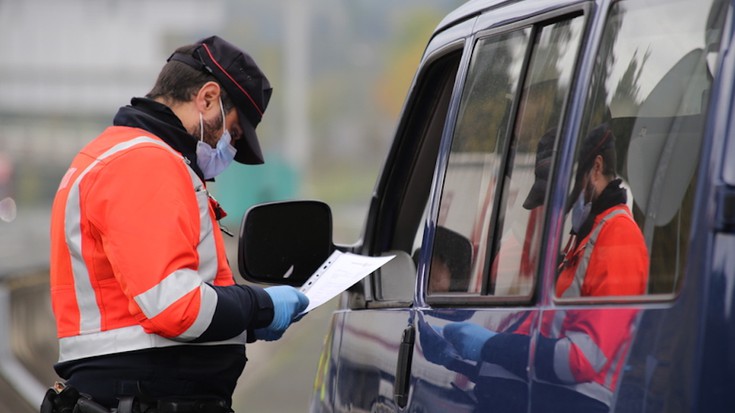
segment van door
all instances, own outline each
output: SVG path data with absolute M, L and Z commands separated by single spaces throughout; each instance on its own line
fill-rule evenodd
M 348 292 L 344 305 L 346 310 L 335 312 L 317 375 L 312 411 L 394 411 L 407 405 L 409 389 L 409 378 L 415 333 L 413 309 L 417 256 L 413 254 L 421 240 L 422 226 L 441 138 L 447 119 L 467 36 L 471 33 L 473 20 L 468 20 L 435 36 L 430 43 L 412 88 L 390 152 L 372 200 L 362 246 L 354 250 L 365 255 L 395 255 L 394 259 Z
M 523 412 L 529 408 L 529 360 L 532 338 L 539 319 L 538 274 L 549 183 L 557 155 L 558 142 L 587 18 L 584 7 L 579 5 L 550 12 L 517 3 L 479 17 L 477 26 L 483 28 L 472 40 L 472 54 L 454 127 L 441 156 L 449 160 L 437 175 L 436 193 L 424 239 L 433 240 L 422 261 L 421 308 L 418 315 L 418 348 L 412 371 L 415 379 L 411 406 L 419 411 L 458 411 L 457 406 L 464 406 L 464 411 Z M 518 21 L 508 25 L 509 16 Z
M 559 162 L 546 242 L 545 279 L 542 300 L 551 303 L 543 309 L 536 338 L 531 387 L 531 410 L 549 412 L 676 412 L 691 411 L 696 402 L 698 338 L 702 332 L 701 309 L 707 271 L 690 267 L 697 173 L 703 155 L 704 129 L 722 25 L 722 3 L 716 1 L 660 0 L 636 1 L 624 0 L 611 3 L 609 10 L 598 10 L 600 34 L 593 34 L 585 52 L 589 63 L 578 77 L 583 81 L 573 98 L 569 113 L 579 114 L 562 135 L 561 152 L 575 154 L 571 162 Z

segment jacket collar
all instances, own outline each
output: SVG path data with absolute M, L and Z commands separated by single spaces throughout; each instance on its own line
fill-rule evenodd
M 598 215 L 612 207 L 618 205 L 625 204 L 627 200 L 627 194 L 625 189 L 620 186 L 623 180 L 616 178 L 609 183 L 597 199 L 592 203 L 590 213 L 587 219 L 580 228 L 577 238 L 580 240 L 584 239 L 591 231 L 594 225 L 595 220 Z
M 189 165 L 200 178 L 204 180 L 202 172 L 198 166 L 196 152 L 197 139 L 187 132 L 180 120 L 169 107 L 151 99 L 135 97 L 131 100 L 131 104 L 120 108 L 113 120 L 113 125 L 139 128 L 148 131 L 161 139 L 185 157 Z

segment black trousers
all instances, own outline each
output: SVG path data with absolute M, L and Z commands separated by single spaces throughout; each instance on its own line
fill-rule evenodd
M 474 391 L 478 402 L 475 412 L 480 413 L 488 412 L 497 413 L 511 413 L 528 411 L 530 402 L 531 412 L 536 413 L 566 413 L 570 412 L 601 413 L 609 413 L 609 407 L 604 403 L 568 389 L 537 382 L 531 384 L 532 389 L 530 399 L 528 384 L 520 381 L 484 377 L 479 379 Z

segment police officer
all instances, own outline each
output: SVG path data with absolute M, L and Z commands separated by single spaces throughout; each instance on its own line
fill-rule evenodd
M 152 90 L 119 110 L 111 125 L 79 152 L 61 181 L 51 212 L 51 296 L 59 340 L 60 358 L 54 369 L 66 383 L 49 392 L 42 409 L 60 411 L 71 393 L 82 393 L 81 402 L 119 411 L 197 411 L 230 412 L 232 393 L 246 363 L 245 343 L 258 339 L 277 340 L 306 307 L 309 300 L 295 288 L 284 286 L 265 288 L 235 284 L 218 222 L 224 213 L 208 192 L 206 182 L 221 173 L 232 160 L 247 164 L 260 164 L 264 161 L 255 131 L 266 109 L 272 89 L 267 79 L 249 55 L 216 35 L 177 49 L 163 67 Z

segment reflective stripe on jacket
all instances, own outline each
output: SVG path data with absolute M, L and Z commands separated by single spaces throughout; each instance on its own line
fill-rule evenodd
M 622 308 L 598 308 L 583 310 L 555 310 L 544 312 L 544 323 L 542 327 L 542 336 L 537 344 L 536 371 L 539 381 L 567 388 L 609 405 L 611 401 L 631 343 L 637 314 L 637 310 Z
M 84 148 L 74 160 L 61 182 L 52 209 L 51 242 L 51 295 L 60 341 L 60 361 L 148 348 L 178 345 L 198 338 L 211 324 L 219 296 L 213 286 L 234 285 L 232 273 L 227 263 L 224 245 L 204 183 L 186 164 L 187 160 L 160 139 L 141 129 L 113 126 Z M 215 343 L 245 343 L 245 332 L 238 336 Z
M 647 283 L 649 258 L 644 238 L 626 205 L 618 205 L 604 211 L 597 216 L 589 235 L 568 252 L 556 284 L 556 294 L 560 297 L 598 296 L 620 296 L 645 294 Z
M 533 365 L 534 380 L 551 386 L 564 388 L 610 406 L 628 352 L 636 325 L 638 309 L 590 306 L 580 309 L 572 308 L 560 311 L 558 306 L 543 310 L 538 339 L 532 347 L 529 339 L 539 326 L 537 313 L 529 311 L 516 313 L 498 333 L 485 342 L 482 351 L 482 362 L 479 371 L 480 378 L 499 378 L 526 381 L 527 377 L 528 355 L 534 350 Z M 643 237 L 626 206 L 618 205 L 604 211 L 596 217 L 590 234 L 565 257 L 565 264 L 556 285 L 556 295 L 570 297 L 566 292 L 575 281 L 575 275 L 579 274 L 579 287 L 575 296 L 604 296 L 638 295 L 645 294 L 649 260 Z M 532 393 L 538 388 L 531 384 Z
M 537 355 L 538 360 L 549 359 L 554 363 L 544 367 L 553 372 L 554 382 L 564 383 L 566 387 L 608 404 L 610 403 L 629 348 L 638 311 L 627 308 L 587 308 L 589 309 L 544 312 L 542 335 L 555 340 L 545 356 Z M 596 218 L 590 234 L 577 245 L 568 254 L 556 285 L 556 293 L 558 297 L 603 296 L 625 296 L 646 294 L 649 259 L 644 239 L 627 206 L 618 205 L 600 213 Z M 539 343 L 539 351 L 543 352 L 543 343 Z

